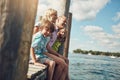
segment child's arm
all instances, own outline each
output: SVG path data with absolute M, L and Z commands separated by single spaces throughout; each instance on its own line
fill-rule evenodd
M 41 62 L 37 62 L 36 57 L 34 52 L 34 48 L 31 47 L 30 50 L 31 57 L 33 61 L 34 65 L 43 66 L 44 67 L 46 65 L 39 63 Z
M 34 63 L 37 62 L 36 57 L 34 53 L 34 48 L 31 47 L 30 49 L 30 53 L 32 60 Z
M 39 26 L 35 26 L 33 29 L 33 34 L 37 33 L 39 30 Z

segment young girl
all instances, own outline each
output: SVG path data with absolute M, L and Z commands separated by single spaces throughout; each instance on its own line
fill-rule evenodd
M 44 55 L 47 53 L 46 46 L 47 43 L 49 38 L 48 38 L 54 30 L 54 25 L 50 22 L 47 20 L 45 20 L 41 22 L 40 31 L 38 31 L 35 35 L 34 33 L 33 38 L 30 50 L 31 54 L 32 62 L 33 60 L 34 65 L 38 65 L 43 66 L 43 62 L 44 63 L 49 65 L 48 72 L 48 80 L 52 80 L 53 76 L 54 69 L 55 65 L 55 62 L 52 60 L 47 57 L 49 56 Z
M 66 38 L 66 29 L 65 28 L 61 28 L 61 30 L 60 28 L 57 34 L 57 38 L 55 42 L 52 46 L 53 49 L 57 52 L 58 52 L 58 50 L 62 43 L 64 43 Z

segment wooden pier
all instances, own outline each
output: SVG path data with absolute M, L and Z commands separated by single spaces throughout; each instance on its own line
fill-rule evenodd
M 42 66 L 38 66 L 31 64 L 29 64 L 27 76 L 28 80 L 45 80 L 47 77 L 47 66 L 43 67 Z
M 33 26 L 34 26 L 37 9 L 38 0 L 0 0 L 0 37 L 0 80 L 28 80 L 26 79 L 35 80 L 45 80 L 47 77 L 47 67 L 42 67 L 31 64 L 28 65 L 29 57 L 30 46 L 32 37 Z M 65 15 L 67 18 L 68 16 L 70 1 L 71 0 L 62 0 L 61 4 L 61 8 L 59 10 L 58 8 L 58 13 L 62 14 L 60 15 Z M 64 50 L 65 51 L 69 49 Z M 69 38 L 68 36 L 67 38 Z M 65 48 L 67 48 L 66 46 Z M 66 55 L 67 57 L 67 54 Z

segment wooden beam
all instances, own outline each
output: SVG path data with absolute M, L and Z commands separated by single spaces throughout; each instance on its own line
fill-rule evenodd
M 0 80 L 26 80 L 27 78 L 28 64 L 29 56 L 29 52 L 31 40 L 32 34 L 32 30 L 34 23 L 36 15 L 37 5 L 38 0 L 0 0 Z
M 64 46 L 64 52 L 63 56 L 68 57 L 69 49 L 69 45 L 70 35 L 71 29 L 72 17 L 72 13 L 70 13 L 68 14 L 68 18 L 67 31 L 66 40 Z
M 69 9 L 70 5 L 70 1 L 72 0 L 61 0 L 61 4 L 62 4 L 60 9 L 58 9 L 58 13 L 61 15 L 59 16 L 63 15 L 67 16 L 65 17 L 68 18 Z M 65 46 L 63 45 L 67 43 L 62 43 L 60 47 L 59 48 L 58 52 L 62 55 L 64 54 Z M 67 30 L 67 25 L 66 28 Z M 62 10 L 61 11 L 61 9 L 62 9 Z

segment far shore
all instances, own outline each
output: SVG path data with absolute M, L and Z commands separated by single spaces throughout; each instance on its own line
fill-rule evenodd
M 108 52 L 98 51 L 88 50 L 90 51 L 85 50 L 77 49 L 72 51 L 74 52 L 73 53 L 88 54 L 89 55 L 100 55 L 111 56 L 114 57 L 112 56 L 116 57 L 120 57 L 120 52 Z

